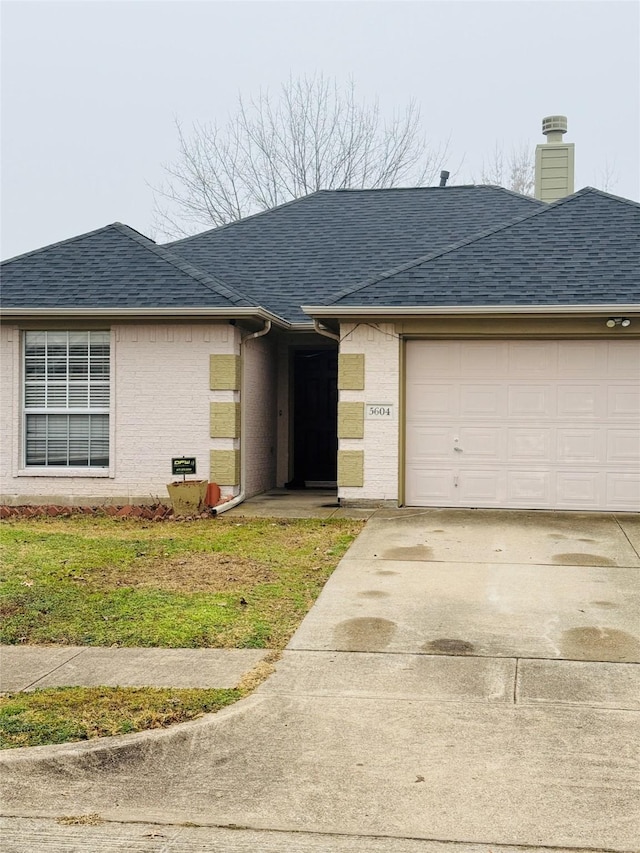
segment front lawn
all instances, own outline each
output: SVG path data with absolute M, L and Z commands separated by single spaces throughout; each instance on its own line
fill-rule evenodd
M 76 516 L 11 520 L 2 523 L 2 568 L 0 578 L 0 643 L 57 644 L 101 646 L 283 648 L 363 524 L 349 520 L 288 519 L 226 519 L 158 522 Z
M 1 524 L 2 564 L 0 579 L 0 642 L 7 644 L 55 644 L 100 646 L 284 648 L 336 565 L 362 527 L 362 522 L 347 520 L 214 519 L 185 522 L 128 520 L 79 516 L 67 518 L 12 519 Z M 82 687 L 54 688 L 0 696 L 0 748 L 60 743 L 166 726 L 214 711 L 248 694 L 272 669 L 269 661 L 261 663 L 233 690 Z

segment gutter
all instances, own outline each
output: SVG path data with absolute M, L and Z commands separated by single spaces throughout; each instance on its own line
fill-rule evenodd
M 579 315 L 634 313 L 640 311 L 640 303 L 632 304 L 616 304 L 582 305 L 527 305 L 471 306 L 412 306 L 408 307 L 388 306 L 302 306 L 302 311 L 315 318 L 348 319 L 358 317 L 397 318 L 406 317 L 446 315 L 468 316 L 515 315 L 564 315 L 568 314 Z
M 289 330 L 293 325 L 283 318 L 261 307 L 242 307 L 231 306 L 223 308 L 215 307 L 192 307 L 142 308 L 138 307 L 128 308 L 119 307 L 110 308 L 98 307 L 76 308 L 48 307 L 14 307 L 2 308 L 2 316 L 6 318 L 13 317 L 34 318 L 49 317 L 131 318 L 180 318 L 191 317 L 232 319 L 237 318 L 258 318 L 284 329 Z
M 258 338 L 268 334 L 272 327 L 272 321 L 266 318 L 263 328 L 255 332 L 242 336 L 240 342 L 240 350 L 242 369 L 241 395 L 240 456 L 241 460 L 240 483 L 240 491 L 238 495 L 218 507 L 212 508 L 211 512 L 212 516 L 217 516 L 237 506 L 245 500 L 246 496 L 246 408 L 243 397 L 244 390 L 247 386 L 245 379 L 245 362 L 243 348 L 249 340 Z

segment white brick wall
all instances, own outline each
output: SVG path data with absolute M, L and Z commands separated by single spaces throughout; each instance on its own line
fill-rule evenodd
M 281 338 L 278 344 L 277 365 L 277 470 L 276 486 L 282 487 L 292 478 L 293 474 L 289 452 L 291 436 L 290 431 L 290 360 L 291 356 L 289 343 Z
M 244 382 L 243 389 L 244 399 L 245 461 L 246 493 L 248 497 L 270 489 L 275 485 L 276 473 L 276 456 L 277 352 L 272 335 L 268 334 L 259 338 L 249 339 L 244 345 Z
M 13 409 L 18 404 L 19 396 L 14 395 L 14 376 L 20 375 L 15 361 L 19 356 L 19 335 L 14 328 L 2 325 L 0 331 L 0 478 L 3 485 L 11 481 L 12 475 L 14 450 L 17 451 L 17 438 L 14 428 L 14 423 L 18 418 L 18 412 Z
M 199 478 L 209 479 L 209 449 L 233 447 L 233 439 L 210 439 L 209 434 L 209 402 L 238 400 L 236 391 L 209 391 L 209 354 L 239 354 L 239 330 L 225 323 L 193 324 L 120 324 L 112 326 L 112 468 L 109 477 L 81 476 L 35 476 L 20 473 L 20 331 L 3 326 L 0 342 L 2 396 L 0 400 L 2 435 L 0 450 L 0 503 L 56 503 L 109 502 L 113 503 L 167 501 L 166 484 L 171 481 L 171 457 L 184 455 L 197 457 Z
M 345 402 L 384 403 L 393 405 L 393 418 L 389 420 L 369 420 L 365 418 L 363 439 L 339 439 L 339 450 L 364 450 L 364 484 L 363 488 L 339 487 L 339 497 L 345 501 L 372 500 L 398 500 L 398 460 L 400 399 L 399 388 L 399 370 L 400 342 L 392 324 L 342 324 L 340 353 L 365 353 L 365 389 L 361 391 L 344 390 L 339 392 L 339 400 Z

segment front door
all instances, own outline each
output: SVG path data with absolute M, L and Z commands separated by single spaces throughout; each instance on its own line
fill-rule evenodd
M 337 347 L 326 348 L 300 349 L 295 351 L 293 358 L 294 389 L 293 416 L 294 448 L 294 476 L 290 486 L 295 487 L 335 484 L 337 475 Z

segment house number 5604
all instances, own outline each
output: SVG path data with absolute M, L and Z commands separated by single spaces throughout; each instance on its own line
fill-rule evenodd
M 369 419 L 393 419 L 393 405 L 389 404 L 379 404 L 366 404 L 366 417 Z

